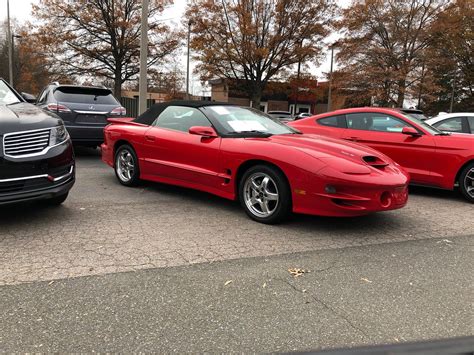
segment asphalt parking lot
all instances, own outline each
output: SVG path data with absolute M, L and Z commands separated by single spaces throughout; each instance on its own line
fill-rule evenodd
M 455 193 L 417 188 L 412 190 L 409 205 L 405 209 L 358 218 L 343 219 L 297 216 L 284 225 L 268 226 L 250 221 L 237 203 L 203 193 L 159 184 L 145 183 L 137 188 L 126 188 L 118 184 L 112 170 L 101 162 L 98 151 L 79 149 L 77 159 L 77 182 L 65 204 L 58 208 L 47 208 L 34 204 L 0 208 L 0 306 L 1 312 L 0 347 L 6 351 L 110 351 L 215 352 L 236 351 L 261 352 L 307 350 L 364 344 L 377 344 L 472 335 L 474 327 L 472 300 L 473 286 L 473 207 Z M 294 266 L 309 272 L 296 279 L 287 271 Z
M 139 188 L 127 188 L 119 185 L 112 169 L 101 162 L 99 150 L 79 149 L 77 153 L 77 182 L 65 204 L 59 208 L 42 208 L 36 205 L 17 206 L 0 209 L 0 256 L 5 266 L 0 272 L 0 285 L 155 268 L 272 255 L 434 238 L 444 238 L 474 234 L 473 206 L 465 202 L 457 193 L 416 188 L 411 195 L 409 203 L 405 209 L 358 218 L 340 219 L 297 215 L 285 225 L 269 226 L 256 223 L 248 219 L 237 203 L 192 190 L 146 182 Z

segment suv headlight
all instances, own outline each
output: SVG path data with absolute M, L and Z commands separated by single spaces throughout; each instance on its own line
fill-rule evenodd
M 50 146 L 53 146 L 61 143 L 65 141 L 69 138 L 69 135 L 64 125 L 60 125 L 52 129 L 50 135 Z

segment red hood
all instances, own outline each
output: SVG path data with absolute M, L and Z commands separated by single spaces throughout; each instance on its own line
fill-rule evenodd
M 363 163 L 362 157 L 367 156 L 375 156 L 388 163 L 393 163 L 393 161 L 382 153 L 368 147 L 339 139 L 310 134 L 297 134 L 293 135 L 275 135 L 268 138 L 272 143 L 288 145 L 300 150 L 318 159 L 332 158 L 337 157 L 353 161 L 359 163 Z

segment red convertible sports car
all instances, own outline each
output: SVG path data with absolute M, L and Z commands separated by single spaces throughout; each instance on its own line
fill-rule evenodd
M 248 215 L 257 222 L 276 223 L 281 221 L 292 212 L 330 216 L 354 216 L 404 207 L 407 201 L 408 174 L 388 157 L 369 148 L 336 139 L 303 134 L 256 110 L 225 104 L 209 102 L 178 102 L 155 104 L 146 112 L 136 119 L 112 118 L 104 131 L 105 141 L 102 147 L 102 160 L 113 168 L 120 183 L 131 187 L 142 179 L 182 186 L 208 192 L 229 199 L 238 199 Z
M 317 134 L 354 141 L 368 146 L 385 154 L 405 168 L 411 174 L 411 183 L 416 184 L 452 190 L 458 186 L 465 198 L 474 204 L 474 136 L 468 135 L 453 135 L 439 130 L 417 119 L 398 110 L 366 107 L 359 108 L 339 110 L 288 123 L 293 127 L 309 134 Z

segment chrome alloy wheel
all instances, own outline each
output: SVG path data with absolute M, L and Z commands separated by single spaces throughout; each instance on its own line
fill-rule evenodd
M 467 172 L 467 173 L 464 180 L 464 186 L 467 193 L 470 197 L 474 198 L 474 167 Z
M 124 149 L 117 155 L 116 162 L 116 169 L 118 177 L 124 182 L 129 182 L 132 178 L 134 174 L 135 168 L 134 159 L 132 153 L 126 149 Z
M 274 180 L 267 174 L 259 172 L 249 176 L 245 182 L 244 189 L 244 200 L 247 207 L 251 213 L 258 217 L 263 217 L 263 218 L 271 216 L 277 208 L 279 203 L 279 194 L 277 186 Z

